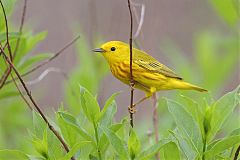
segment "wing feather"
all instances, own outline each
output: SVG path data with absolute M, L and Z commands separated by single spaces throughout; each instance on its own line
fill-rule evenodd
M 135 51 L 134 49 L 134 53 L 138 52 L 138 54 L 134 54 L 133 58 L 133 62 L 143 68 L 152 72 L 154 72 L 162 74 L 168 77 L 176 78 L 179 79 L 183 79 L 166 66 L 162 64 L 152 57 L 144 52 L 141 51 L 136 49 Z

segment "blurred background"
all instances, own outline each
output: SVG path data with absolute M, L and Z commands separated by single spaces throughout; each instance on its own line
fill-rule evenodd
M 182 56 L 187 58 L 191 65 L 188 67 L 196 67 L 197 63 L 194 57 L 197 48 L 196 43 L 199 39 L 199 35 L 208 33 L 227 38 L 230 36 L 237 38 L 237 31 L 232 29 L 216 11 L 211 1 L 203 0 L 171 0 L 153 1 L 135 0 L 134 2 L 145 6 L 144 20 L 140 34 L 137 39 L 141 45 L 142 49 L 153 56 L 161 62 L 167 65 L 174 70 L 186 80 L 201 85 L 207 77 L 203 76 L 213 76 L 209 74 L 203 75 L 196 73 L 197 77 L 187 77 L 183 74 L 191 74 L 181 72 L 178 64 L 172 64 L 171 62 L 179 62 L 176 57 L 167 55 L 174 54 L 168 52 L 181 52 Z M 78 34 L 88 44 L 89 48 L 86 54 L 94 54 L 90 49 L 98 47 L 94 41 L 100 36 L 102 42 L 113 40 L 119 40 L 128 42 L 129 32 L 129 14 L 126 1 L 119 1 L 105 0 L 101 1 L 93 0 L 79 0 L 63 1 L 53 0 L 51 1 L 45 0 L 39 1 L 28 1 L 26 24 L 32 27 L 34 32 L 45 31 L 49 31 L 46 40 L 39 44 L 37 48 L 32 54 L 36 54 L 40 52 L 56 52 Z M 44 80 L 33 86 L 33 94 L 40 95 L 40 102 L 41 106 L 50 107 L 57 107 L 64 99 L 64 88 L 63 90 L 64 79 L 56 73 L 51 73 Z M 114 92 L 121 91 L 125 91 L 118 97 L 118 102 L 120 106 L 127 106 L 129 93 L 127 87 L 117 80 L 107 70 L 108 74 L 101 80 L 99 89 L 100 101 L 104 101 L 108 97 Z M 56 67 L 69 74 L 84 59 L 77 60 L 76 57 L 79 51 L 74 46 L 65 51 L 62 55 L 39 72 L 34 74 L 33 78 L 49 67 Z M 231 90 L 239 84 L 239 77 L 236 66 L 224 80 L 224 85 L 220 87 L 218 97 L 223 93 Z M 16 25 L 19 22 L 22 8 L 22 0 L 17 3 L 17 9 L 13 17 Z M 221 54 L 217 55 L 219 60 L 215 67 L 224 65 L 220 58 Z M 136 12 L 140 18 L 141 13 L 141 6 L 136 6 Z M 134 26 L 135 32 L 138 25 L 135 17 Z M 126 111 L 126 107 L 121 107 L 120 111 Z M 213 89 L 203 85 L 202 86 L 210 90 Z M 170 57 L 178 61 L 169 60 Z M 222 52 L 220 48 L 217 52 Z M 137 97 L 141 96 L 138 92 Z M 212 63 L 207 60 L 206 63 Z
M 128 114 L 127 107 L 129 104 L 129 87 L 123 84 L 112 76 L 105 61 L 101 55 L 93 53 L 91 49 L 99 47 L 101 43 L 111 40 L 119 40 L 127 42 L 129 38 L 130 24 L 127 1 L 120 0 L 116 1 L 110 0 L 70 0 L 66 1 L 52 0 L 44 0 L 36 1 L 28 1 L 25 28 L 27 30 L 31 29 L 34 34 L 43 31 L 47 31 L 48 33 L 45 39 L 34 49 L 29 52 L 30 55 L 36 55 L 39 53 L 55 53 L 72 40 L 75 36 L 80 35 L 81 39 L 52 62 L 27 77 L 28 82 L 35 79 L 47 69 L 52 67 L 57 68 L 68 74 L 69 80 L 64 79 L 62 75 L 58 73 L 52 72 L 45 77 L 39 82 L 30 86 L 32 93 L 39 103 L 42 108 L 51 115 L 62 103 L 74 113 L 78 113 L 78 99 L 77 95 L 80 84 L 89 89 L 92 93 L 97 94 L 100 105 L 102 106 L 107 98 L 115 92 L 122 91 L 117 98 L 118 110 L 118 118 Z M 240 81 L 239 72 L 239 21 L 239 17 L 236 11 L 237 4 L 234 6 L 225 6 L 224 1 L 214 0 L 153 0 L 149 1 L 143 0 L 134 0 L 134 3 L 140 4 L 134 7 L 137 16 L 134 16 L 134 32 L 136 32 L 141 14 L 142 7 L 145 8 L 144 15 L 144 19 L 141 31 L 136 40 L 141 49 L 145 51 L 173 70 L 187 81 L 200 86 L 209 90 L 209 93 L 197 93 L 193 91 L 163 91 L 159 93 L 159 97 L 165 97 L 178 99 L 180 94 L 187 95 L 193 98 L 200 97 L 201 101 L 205 98 L 210 104 L 212 99 L 217 99 L 227 92 L 236 88 Z M 147 119 L 151 122 L 152 109 L 150 99 L 139 106 L 136 118 L 139 123 Z M 23 0 L 19 0 L 16 4 L 12 17 L 12 28 L 18 28 L 20 22 L 23 5 Z M 160 125 L 164 126 L 169 119 L 164 102 L 160 101 L 159 114 L 161 121 Z M 140 98 L 145 94 L 140 91 L 135 91 L 135 100 Z M 5 101 L 0 104 L 7 104 Z M 11 113 L 11 108 L 7 110 Z M 16 123 L 14 119 L 11 123 Z M 143 126 L 148 129 L 148 125 Z

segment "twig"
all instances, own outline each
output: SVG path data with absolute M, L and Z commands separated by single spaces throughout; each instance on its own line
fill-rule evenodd
M 153 104 L 153 120 L 154 132 L 156 144 L 159 140 L 159 136 L 158 127 L 158 121 L 157 106 L 158 108 L 157 103 L 157 95 L 155 92 L 152 96 Z M 160 158 L 159 151 L 156 155 L 156 159 L 159 160 Z
M 11 61 L 7 56 L 1 46 L 0 49 L 4 58 L 12 69 L 13 69 L 15 73 L 20 81 L 28 96 L 30 100 L 34 106 L 35 108 L 39 113 L 48 126 L 50 130 L 51 130 L 61 143 L 66 151 L 67 152 L 69 152 L 69 149 L 67 145 L 63 139 L 59 134 L 49 122 L 37 104 L 33 98 L 30 91 L 29 90 L 26 86 L 25 82 L 24 81 L 19 73 L 12 62 Z M 75 158 L 73 157 L 70 159 L 75 160 Z
M 39 76 L 35 79 L 31 81 L 25 82 L 25 84 L 29 85 L 33 85 L 40 82 L 42 80 L 51 72 L 55 72 L 60 74 L 64 79 L 67 83 L 67 84 L 71 91 L 72 95 L 72 96 L 77 97 L 75 91 L 74 93 L 74 89 L 69 82 L 69 78 L 67 74 L 60 69 L 58 68 L 51 67 L 49 68 L 48 68 L 41 73 L 40 76 Z
M 141 6 L 141 11 L 140 20 L 139 20 L 136 9 L 137 8 L 133 7 L 134 14 L 138 23 L 137 31 L 135 33 L 133 37 L 133 39 L 136 39 L 139 35 L 141 31 L 142 26 L 144 21 L 145 9 L 145 5 L 143 4 L 132 3 L 134 7 L 135 6 Z
M 29 108 L 31 111 L 32 109 L 30 105 L 26 99 L 18 86 L 16 82 L 13 78 L 12 72 L 10 75 L 11 75 L 11 79 L 12 78 L 15 85 L 20 95 L 25 102 Z M 8 66 L 7 62 L 5 60 L 5 64 Z M 2 47 L 1 43 L 0 42 L 0 47 Z M 2 52 L 3 51 L 0 52 L 1 54 Z
M 21 97 L 27 105 L 30 110 L 32 110 L 32 108 L 28 101 L 27 100 L 24 96 L 22 92 L 18 86 L 15 80 L 13 80 L 14 83 Z M 14 75 L 10 74 L 12 79 L 13 79 L 13 76 Z
M 57 57 L 64 51 L 69 47 L 75 43 L 80 37 L 81 36 L 78 36 L 75 38 L 69 43 L 53 55 L 53 56 L 46 60 L 41 63 L 30 70 L 21 75 L 21 77 L 24 77 L 37 70 L 43 66 L 47 64 L 53 60 Z M 12 82 L 12 80 L 10 80 L 5 83 L 6 85 Z M 19 78 L 17 77 L 14 78 L 15 80 Z
M 19 29 L 19 36 L 17 40 L 15 49 L 13 55 L 13 59 L 14 59 L 19 48 L 20 40 L 21 40 L 22 32 L 24 24 L 26 14 L 27 6 L 27 0 L 24 0 L 24 4 L 22 13 L 20 26 Z
M 238 157 L 240 150 L 240 145 L 239 145 L 235 153 L 234 158 L 233 160 L 237 160 L 238 158 Z
M 11 49 L 9 41 L 9 33 L 8 26 L 8 22 L 5 10 L 4 6 L 2 2 L 2 0 L 0 0 L 0 2 L 2 9 L 4 17 L 5 23 L 6 33 L 6 37 L 7 45 L 9 53 L 10 59 L 12 62 L 12 57 L 13 59 Z
M 49 68 L 48 68 L 41 73 L 36 79 L 26 82 L 27 85 L 33 85 L 40 82 L 41 81 L 51 72 L 56 72 L 61 74 L 64 78 L 65 79 L 67 79 L 67 74 L 63 72 L 63 71 L 58 68 L 51 67 Z
M 135 108 L 133 104 L 134 88 L 134 83 L 132 69 L 132 36 L 133 24 L 133 20 L 131 6 L 130 0 L 128 0 L 128 5 L 130 16 L 130 35 L 129 39 L 130 53 L 130 83 L 131 91 L 130 106 L 132 110 L 136 110 L 133 108 Z M 133 129 L 134 124 L 133 117 L 133 112 L 130 112 L 129 110 L 130 118 L 130 124 Z
M 8 49 L 11 62 L 13 57 L 12 56 L 12 54 L 11 49 L 9 41 L 9 35 L 8 37 L 9 33 L 8 26 L 8 22 L 4 6 L 2 2 L 2 0 L 0 0 L 0 2 L 2 9 L 4 17 L 5 22 L 6 34 L 6 38 L 7 44 L 6 42 Z M 0 80 L 0 90 L 4 85 L 4 84 L 6 81 L 11 72 L 11 67 L 9 67 L 4 73 Z

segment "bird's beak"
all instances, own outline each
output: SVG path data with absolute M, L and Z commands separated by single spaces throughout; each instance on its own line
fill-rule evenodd
M 97 48 L 92 50 L 94 52 L 98 52 L 102 53 L 106 51 L 105 50 L 101 48 Z

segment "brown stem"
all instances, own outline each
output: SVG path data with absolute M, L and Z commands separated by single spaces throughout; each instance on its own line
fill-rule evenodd
M 66 49 L 75 43 L 80 37 L 81 36 L 78 36 L 75 38 L 69 43 L 53 55 L 53 56 L 46 60 L 41 63 L 30 70 L 21 75 L 21 77 L 24 77 L 30 74 L 31 73 L 32 73 L 37 70 L 43 66 L 47 64 L 53 60 L 66 50 Z M 10 80 L 6 82 L 5 85 L 6 85 L 12 82 L 12 80 Z M 16 80 L 19 78 L 17 77 L 13 78 Z
M 2 9 L 4 17 L 5 22 L 6 34 L 6 38 L 8 50 L 9 52 L 10 60 L 12 60 L 13 56 L 12 58 L 11 46 L 10 48 L 9 37 L 9 32 L 8 27 L 9 29 L 8 24 L 8 22 L 5 10 L 4 6 L 2 2 L 2 0 L 0 0 L 0 2 Z
M 239 145 L 235 153 L 234 158 L 233 160 L 237 160 L 238 158 L 238 157 L 240 150 L 240 145 Z
M 128 5 L 130 16 L 130 36 L 129 40 L 130 52 L 130 81 L 131 93 L 130 106 L 132 110 L 136 110 L 134 108 L 133 102 L 134 92 L 134 83 L 132 69 L 132 36 L 133 24 L 133 20 L 131 6 L 130 0 L 128 0 Z M 133 116 L 133 112 L 129 112 L 130 116 L 130 124 L 132 128 L 134 125 Z
M 24 24 L 26 14 L 27 6 L 27 0 L 24 0 L 24 4 L 22 13 L 20 26 L 19 29 L 19 36 L 17 40 L 15 49 L 13 55 L 13 59 L 14 59 L 19 48 L 20 40 L 21 40 L 22 32 Z
M 33 98 L 30 91 L 27 87 L 24 81 L 19 73 L 12 62 L 11 61 L 7 56 L 1 46 L 0 49 L 4 58 L 12 69 L 13 69 L 15 73 L 20 81 L 28 96 L 33 105 L 39 113 L 40 115 L 46 123 L 48 126 L 50 130 L 51 130 L 61 143 L 66 151 L 67 152 L 69 152 L 69 149 L 67 145 L 63 139 L 60 135 L 49 122 L 42 111 L 41 110 Z M 70 159 L 75 160 L 75 158 L 73 157 Z
M 6 34 L 7 47 L 9 52 L 10 59 L 12 62 L 12 58 L 13 59 L 10 45 L 9 40 L 9 35 L 8 37 L 9 33 L 8 26 L 8 22 L 4 6 L 2 2 L 2 0 L 0 0 L 0 4 L 2 8 L 3 13 L 5 22 Z M 0 90 L 4 85 L 4 84 L 6 81 L 11 72 L 11 71 L 12 70 L 10 66 L 4 73 L 0 80 Z
M 153 104 L 153 120 L 154 132 L 156 144 L 159 140 L 159 136 L 158 127 L 158 121 L 157 106 L 157 96 L 155 92 L 152 96 Z M 159 151 L 156 155 L 156 159 L 159 160 L 160 158 Z
M 22 92 L 18 86 L 16 82 L 13 78 L 13 76 L 11 73 L 11 78 L 12 78 L 15 85 L 21 97 L 27 105 L 30 110 L 32 110 L 32 108 L 28 101 L 27 100 L 24 96 Z

